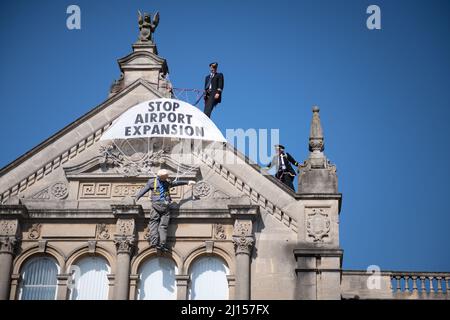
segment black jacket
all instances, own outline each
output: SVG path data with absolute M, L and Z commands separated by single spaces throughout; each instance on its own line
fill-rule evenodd
M 211 82 L 211 91 L 207 93 L 213 95 L 217 93 L 221 94 L 220 95 L 219 99 L 217 100 L 220 104 L 221 101 L 223 88 L 224 88 L 224 77 L 222 73 L 216 73 L 212 79 Z M 205 83 L 204 87 L 205 91 L 209 91 L 209 83 L 210 75 L 209 75 L 205 77 Z
M 281 153 L 283 154 L 278 154 L 274 156 L 271 162 L 268 166 L 268 168 L 270 168 L 274 166 L 276 166 L 277 170 L 277 176 L 281 174 L 282 173 L 287 172 L 294 176 L 298 173 L 292 168 L 291 163 L 295 166 L 298 167 L 299 163 L 288 153 Z M 281 166 L 281 161 L 280 157 L 283 157 L 284 162 L 286 169 L 283 170 Z

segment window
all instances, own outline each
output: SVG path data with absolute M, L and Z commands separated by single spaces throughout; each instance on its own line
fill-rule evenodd
M 110 272 L 110 268 L 107 262 L 103 257 L 95 256 L 91 257 L 84 257 L 77 261 L 71 269 L 75 272 L 72 277 L 72 285 L 70 299 L 75 300 L 104 300 L 108 299 L 109 285 L 109 281 L 107 277 Z
M 36 257 L 31 259 L 22 267 L 21 280 L 19 291 L 19 299 L 24 300 L 55 300 L 56 298 L 57 280 L 58 266 L 55 260 L 49 257 Z
M 139 269 L 139 274 L 138 299 L 145 300 L 174 300 L 177 298 L 176 281 L 176 275 L 178 272 L 176 265 L 171 259 L 161 257 L 157 258 L 153 258 L 143 263 Z
M 215 257 L 201 257 L 193 263 L 190 269 L 191 281 L 189 292 L 189 299 L 194 300 L 223 300 L 228 299 L 229 290 L 228 286 L 227 275 L 229 272 L 225 263 L 221 258 Z

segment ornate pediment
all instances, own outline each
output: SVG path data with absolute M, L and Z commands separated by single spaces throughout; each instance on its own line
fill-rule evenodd
M 146 141 L 141 141 L 137 140 L 132 142 L 127 141 L 117 142 L 112 142 L 104 145 L 99 148 L 99 155 L 92 158 L 78 165 L 63 168 L 67 179 L 109 177 L 148 177 L 155 176 L 158 170 L 163 168 L 169 171 L 171 177 L 196 178 L 200 167 L 194 165 L 192 166 L 183 164 L 175 159 L 172 154 L 170 145 L 159 145 L 152 141 L 151 150 Z

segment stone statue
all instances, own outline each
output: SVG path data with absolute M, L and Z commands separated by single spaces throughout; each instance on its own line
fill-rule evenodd
M 159 23 L 159 12 L 157 12 L 154 16 L 152 21 L 151 16 L 151 14 L 145 12 L 143 16 L 140 11 L 138 11 L 139 17 L 138 15 L 139 31 L 140 29 L 139 39 L 141 42 L 145 42 L 152 41 L 152 35 L 155 31 Z

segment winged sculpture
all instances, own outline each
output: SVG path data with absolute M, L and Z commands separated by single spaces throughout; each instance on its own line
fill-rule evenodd
M 153 36 L 152 36 L 158 26 L 160 17 L 159 12 L 158 13 L 157 11 L 152 20 L 150 13 L 146 13 L 142 14 L 139 10 L 138 13 L 138 20 L 140 33 L 139 36 L 139 40 L 143 42 L 153 41 Z

